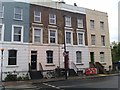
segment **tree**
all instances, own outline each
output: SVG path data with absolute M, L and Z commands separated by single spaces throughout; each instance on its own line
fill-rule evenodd
M 114 42 L 112 42 L 111 53 L 112 51 L 112 60 L 113 62 L 117 62 L 120 61 L 120 42 L 118 43 L 117 44 L 114 40 Z

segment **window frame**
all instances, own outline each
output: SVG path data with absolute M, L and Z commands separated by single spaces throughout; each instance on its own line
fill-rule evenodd
M 68 45 L 72 45 L 73 43 L 73 32 L 69 30 L 65 30 L 65 43 Z M 66 34 L 67 32 L 71 33 L 70 37 L 71 35 L 70 40 L 71 38 L 70 42 L 72 43 L 67 43 L 67 39 Z
M 78 45 L 84 45 L 85 45 L 84 32 L 82 32 L 78 31 L 77 34 L 77 39 Z M 81 41 L 82 39 L 82 44 L 80 42 L 79 34 L 82 34 L 82 38 Z
M 11 49 L 12 50 L 8 50 L 8 65 L 11 65 L 9 66 L 13 65 L 17 65 L 17 50 Z M 10 56 L 10 51 L 15 51 L 16 55 L 11 57 Z M 9 63 L 11 62 L 10 58 L 15 59 L 14 64 Z
M 14 19 L 17 20 L 23 20 L 23 9 L 20 7 L 15 7 L 14 10 Z M 16 10 L 15 11 L 16 8 L 19 9 L 17 8 L 21 9 L 21 13 L 17 13 L 15 12 Z M 15 17 L 16 14 L 21 16 L 21 18 L 19 19 Z
M 43 37 L 42 38 L 43 34 L 43 29 L 39 27 L 33 27 L 32 31 L 33 29 L 33 33 L 32 42 L 36 44 L 39 43 L 37 44 L 42 44 L 43 40 L 42 41 Z M 35 42 L 35 29 L 40 29 L 40 42 Z M 38 35 L 37 34 L 37 36 L 38 36 Z
M 49 14 L 49 24 L 57 24 L 56 23 L 56 14 L 51 14 L 53 13 Z M 51 15 L 55 16 L 53 17 L 55 18 L 51 18 L 50 14 Z M 54 23 L 51 22 L 52 19 L 54 22 Z
M 100 62 L 105 62 L 105 52 L 100 52 Z M 101 57 L 101 55 L 102 55 L 102 56 Z
M 37 22 L 41 23 L 41 15 L 41 11 L 38 10 L 34 10 L 34 22 Z M 40 15 L 35 15 L 35 13 L 36 11 L 40 13 Z M 35 17 L 36 18 L 39 18 L 40 20 L 36 21 Z
M 80 51 L 76 51 L 76 64 L 82 63 L 82 52 Z M 78 56 L 77 52 L 78 53 L 80 54 L 79 58 L 78 58 L 77 54 Z
M 55 29 L 48 29 L 49 34 L 48 38 L 49 36 L 49 44 L 57 44 L 57 30 Z M 55 36 L 53 37 L 54 36 L 50 36 L 51 31 L 54 31 L 55 32 Z M 55 43 L 53 43 L 51 42 L 51 38 L 55 38 Z
M 51 50 L 47 50 L 46 53 L 46 63 L 49 64 L 53 64 L 53 59 L 54 55 L 53 57 L 53 51 Z M 50 56 L 48 56 L 48 53 L 52 53 L 52 55 Z M 51 60 L 50 61 L 50 59 L 51 59 Z
M 94 30 L 95 28 L 95 20 L 90 20 L 90 30 Z
M 85 26 L 83 25 L 84 21 L 83 18 L 77 18 L 77 27 L 79 28 L 83 28 Z
M 105 35 L 101 35 L 101 45 L 104 46 L 105 46 Z
M 71 16 L 65 16 L 65 26 L 70 27 L 71 27 L 72 23 L 71 25 Z
M 96 45 L 96 35 L 95 34 L 91 34 L 91 45 L 94 45 L 92 46 Z M 94 36 L 94 40 L 93 38 Z
M 104 30 L 104 22 L 102 21 L 100 21 L 100 30 Z
M 12 25 L 12 42 L 19 42 L 17 43 L 21 42 L 22 44 L 23 40 L 23 32 L 24 28 L 23 30 L 24 27 L 21 25 Z M 17 27 L 21 27 L 21 40 L 20 41 L 16 41 L 14 40 L 14 36 L 15 32 L 14 34 L 15 29 L 14 28 Z

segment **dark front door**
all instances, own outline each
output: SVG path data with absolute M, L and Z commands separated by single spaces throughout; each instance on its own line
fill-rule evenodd
M 31 51 L 31 68 L 32 70 L 36 70 L 37 68 L 37 51 Z
M 90 52 L 90 58 L 92 63 L 94 63 L 94 52 Z

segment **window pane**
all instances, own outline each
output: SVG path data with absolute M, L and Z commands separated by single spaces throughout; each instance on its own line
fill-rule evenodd
M 35 21 L 40 21 L 40 17 L 35 17 Z
M 34 42 L 41 42 L 41 29 L 34 29 Z
M 100 29 L 103 30 L 104 30 L 104 22 L 101 21 L 100 24 Z
M 79 44 L 83 44 L 83 34 L 82 33 L 78 33 Z
M 50 43 L 56 43 L 56 31 L 54 31 L 50 30 Z
M 71 17 L 65 17 L 65 26 L 70 26 L 71 28 Z
M 80 51 L 77 51 L 76 54 L 76 63 L 82 63 L 82 55 Z
M 22 9 L 20 8 L 15 8 L 15 13 L 17 14 L 21 14 L 22 13 Z
M 52 24 L 56 24 L 56 15 L 54 14 L 49 14 L 49 23 Z
M 83 28 L 83 19 L 79 19 L 77 20 L 78 26 L 78 28 Z
M 40 22 L 41 20 L 41 12 L 36 10 L 34 12 L 34 21 Z
M 15 14 L 15 18 L 17 19 L 21 19 L 21 14 Z
M 46 51 L 47 57 L 47 63 L 53 63 L 53 51 Z
M 95 45 L 95 35 L 91 35 L 91 44 L 94 45 Z
M 40 16 L 40 11 L 35 11 L 35 16 Z
M 21 35 L 14 35 L 14 41 L 21 41 Z
M 15 8 L 14 15 L 15 20 L 16 19 L 20 19 L 21 21 L 22 17 L 22 9 L 20 8 Z
M 66 42 L 67 44 L 71 44 L 71 32 L 66 32 Z
M 22 27 L 14 27 L 14 34 L 21 34 L 21 31 Z
M 16 63 L 17 51 L 15 50 L 9 50 L 9 54 L 8 57 L 9 55 L 8 60 L 8 65 L 16 65 Z
M 94 20 L 90 20 L 90 29 L 94 29 Z

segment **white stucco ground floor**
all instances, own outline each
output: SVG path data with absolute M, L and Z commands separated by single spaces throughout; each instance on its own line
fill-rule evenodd
M 53 70 L 58 67 L 63 68 L 64 68 L 64 54 L 63 56 L 64 48 L 63 50 L 64 46 L 62 45 L 39 45 L 31 44 L 23 43 L 25 44 L 17 43 L 2 43 L 1 42 L 0 47 L 3 52 L 1 51 L 0 56 L 1 58 L 0 63 L 0 72 L 2 72 L 2 77 L 3 81 L 4 79 L 8 74 L 12 73 L 17 75 L 18 76 L 25 76 L 28 72 L 30 69 L 35 70 Z M 66 46 L 66 51 L 67 51 L 69 55 L 68 56 L 68 65 L 70 69 L 79 70 L 84 70 L 84 69 L 89 67 L 89 58 L 88 47 L 84 46 L 76 46 L 72 45 L 74 46 Z

